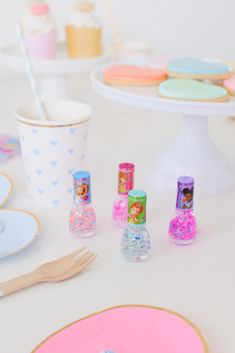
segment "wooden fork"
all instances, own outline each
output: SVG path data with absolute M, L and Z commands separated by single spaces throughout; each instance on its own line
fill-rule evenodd
M 46 282 L 58 282 L 66 280 L 73 277 L 77 275 L 82 271 L 95 259 L 96 255 L 91 251 L 84 247 L 66 256 L 51 262 L 46 263 L 42 265 L 32 272 L 0 284 L 0 297 L 6 296 L 13 293 L 32 286 L 39 283 Z

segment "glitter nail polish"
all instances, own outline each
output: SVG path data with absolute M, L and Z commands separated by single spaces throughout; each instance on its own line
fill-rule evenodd
M 135 168 L 134 164 L 128 163 L 122 163 L 119 165 L 118 184 L 118 193 L 114 201 L 113 208 L 113 219 L 115 224 L 120 227 L 125 227 L 126 225 L 128 209 L 128 192 L 134 188 L 134 172 Z
M 69 228 L 71 233 L 76 236 L 80 238 L 86 238 L 90 237 L 95 234 L 96 226 L 96 217 L 94 209 L 91 203 L 91 190 L 90 173 L 85 171 L 79 171 L 73 174 L 74 192 L 74 204 L 70 214 L 69 223 Z
M 136 262 L 140 262 L 145 260 L 150 257 L 151 251 L 151 244 L 149 232 L 146 228 L 146 201 L 147 197 L 145 192 L 141 190 L 134 190 L 129 191 L 128 196 L 128 207 L 127 226 L 123 233 L 121 245 L 121 251 L 124 257 L 129 261 Z
M 171 241 L 176 244 L 181 245 L 185 245 L 193 243 L 196 237 L 196 232 L 197 228 L 196 219 L 193 210 L 194 183 L 194 179 L 192 177 L 184 176 L 178 179 L 178 188 L 175 213 L 170 223 L 169 228 L 169 236 Z

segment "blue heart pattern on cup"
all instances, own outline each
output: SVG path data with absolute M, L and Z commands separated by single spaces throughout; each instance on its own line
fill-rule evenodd
M 74 154 L 75 150 L 76 149 L 69 149 L 68 152 L 70 155 Z
M 56 187 L 58 186 L 59 182 L 60 181 L 54 180 L 56 181 L 52 181 L 52 185 Z
M 50 142 L 52 146 L 56 146 L 58 142 L 57 140 L 51 140 Z
M 53 159 L 53 155 L 52 151 L 59 146 L 60 142 L 56 135 L 55 137 L 50 138 L 48 142 L 49 146 L 52 150 L 50 153 L 48 148 L 48 150 L 49 156 L 51 152 L 52 154 L 52 159 L 49 159 L 48 163 L 49 167 L 54 168 L 52 169 L 56 168 L 55 171 L 57 170 L 58 165 L 60 165 L 60 159 Z M 51 190 L 57 190 L 56 192 L 61 189 L 62 184 L 59 180 L 55 179 L 51 179 L 50 184 L 52 189 Z M 47 196 L 50 192 L 50 189 L 48 189 L 48 194 L 45 189 L 41 187 L 40 187 L 36 189 L 37 194 L 41 197 Z M 35 173 L 38 177 L 42 177 L 43 175 L 44 174 L 46 175 L 46 170 L 45 168 L 45 173 L 43 168 L 40 168 L 40 164 L 36 170 L 35 168 Z M 75 149 L 72 145 L 71 148 L 67 149 L 67 154 L 69 155 L 74 156 L 76 152 L 76 147 Z M 42 154 L 39 148 L 36 147 L 32 149 L 33 155 L 37 156 Z M 54 198 L 56 199 L 51 199 L 51 203 L 53 206 L 57 206 L 61 203 L 60 199 Z M 68 129 L 71 135 L 77 133 L 77 129 L 72 127 Z M 73 191 L 73 187 L 68 187 L 66 191 L 68 195 L 72 195 Z M 67 173 L 71 176 L 74 172 L 74 170 L 72 167 L 71 169 L 67 169 Z M 39 129 L 34 128 L 36 129 L 32 129 L 32 132 L 35 136 L 39 131 Z M 85 133 L 82 135 L 84 140 L 85 139 L 87 138 L 87 134 Z M 83 159 L 85 158 L 85 154 L 82 154 L 80 158 Z M 29 158 L 25 156 L 25 160 Z M 53 196 L 56 197 L 56 194 Z M 39 160 L 40 162 L 40 157 Z
M 58 206 L 60 202 L 59 200 L 52 200 L 52 204 L 55 206 Z
M 37 149 L 34 149 L 33 151 L 35 155 L 37 155 L 41 152 Z
M 58 161 L 54 160 L 50 162 L 53 167 L 56 167 L 58 165 Z

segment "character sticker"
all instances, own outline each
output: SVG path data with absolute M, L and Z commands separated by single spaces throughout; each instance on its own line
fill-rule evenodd
M 137 199 L 132 200 L 132 198 L 129 199 L 128 214 L 128 223 L 135 225 L 139 225 L 147 223 L 146 222 L 146 200 L 147 199 L 143 198 L 140 200 L 135 200 Z
M 177 203 L 176 207 L 179 209 L 183 209 L 188 210 L 193 208 L 193 199 L 194 187 L 185 187 L 181 189 L 179 188 L 178 192 Z
M 133 173 L 121 171 L 119 172 L 118 185 L 118 192 L 121 194 L 127 194 L 132 188 L 133 190 Z
M 87 183 L 83 182 L 80 182 L 76 181 L 75 183 L 76 197 L 77 201 L 87 204 L 90 203 L 91 200 L 90 187 Z

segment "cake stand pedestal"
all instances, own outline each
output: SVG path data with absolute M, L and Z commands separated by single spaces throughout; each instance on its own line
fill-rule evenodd
M 209 136 L 208 129 L 208 116 L 235 116 L 235 98 L 226 103 L 196 102 L 163 99 L 158 97 L 156 87 L 140 88 L 142 87 L 125 88 L 115 87 L 104 84 L 102 80 L 103 70 L 100 69 L 92 74 L 92 78 L 93 88 L 99 93 L 106 97 L 115 101 L 136 107 L 161 111 L 176 113 L 182 114 L 182 125 L 180 133 L 172 143 L 160 153 L 156 153 L 155 159 L 149 163 L 149 168 L 148 175 L 151 182 L 157 190 L 166 192 L 172 188 L 176 188 L 176 181 L 179 176 L 188 175 L 195 178 L 198 194 L 206 196 L 211 196 L 227 192 L 235 188 L 235 172 L 226 159 L 214 145 Z
M 49 60 L 32 60 L 33 71 L 38 78 L 40 92 L 43 99 L 68 99 L 69 95 L 67 87 L 67 77 L 70 75 L 74 75 L 79 73 L 93 70 L 97 68 L 108 61 L 109 57 L 107 54 L 101 56 L 89 59 L 69 59 L 67 56 L 66 44 L 62 43 L 57 46 L 57 54 L 55 59 Z M 7 69 L 19 73 L 26 73 L 25 62 L 17 46 L 6 47 L 0 48 L 0 64 Z

